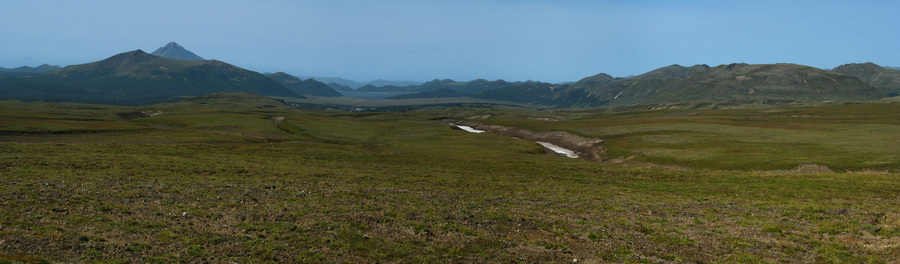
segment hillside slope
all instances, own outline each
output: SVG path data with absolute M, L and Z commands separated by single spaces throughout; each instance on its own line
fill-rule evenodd
M 300 78 L 281 72 L 271 74 L 267 74 L 266 76 L 282 85 L 286 88 L 297 94 L 330 97 L 340 97 L 342 95 L 332 88 L 325 84 L 310 78 L 311 79 L 301 80 Z
M 852 63 L 842 65 L 835 68 L 834 71 L 856 77 L 880 90 L 882 92 L 887 96 L 900 96 L 900 70 L 882 67 L 873 63 L 864 63 L 860 64 Z
M 852 76 L 796 64 L 732 64 L 713 67 L 698 65 L 688 67 L 674 65 L 658 69 L 632 78 L 612 80 L 605 78 L 586 79 L 575 83 L 560 91 L 544 95 L 544 99 L 564 107 L 586 107 L 645 104 L 697 102 L 717 102 L 737 100 L 788 100 L 811 101 L 845 101 L 877 99 L 883 97 L 875 88 Z
M 243 69 L 223 62 L 212 60 L 204 61 L 171 59 L 148 54 L 140 50 L 115 55 L 107 59 L 97 62 L 71 66 L 37 75 L 20 77 L 8 77 L 0 78 L 0 98 L 23 100 L 69 101 L 82 102 L 135 105 L 174 101 L 188 97 L 219 92 L 247 92 L 270 96 L 282 96 L 297 97 L 300 96 L 259 73 Z

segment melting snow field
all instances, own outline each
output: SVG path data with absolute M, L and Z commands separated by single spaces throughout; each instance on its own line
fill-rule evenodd
M 571 158 L 577 158 L 579 157 L 576 153 L 571 150 L 563 148 L 551 143 L 539 141 L 534 141 L 537 143 L 557 153 L 565 156 Z
M 459 125 L 453 125 L 465 131 L 473 133 L 482 133 L 487 131 L 482 130 L 478 130 L 473 128 L 469 126 Z
M 578 158 L 579 156 L 574 151 L 560 147 L 552 143 L 539 141 L 534 141 L 537 143 L 548 149 L 549 149 L 563 156 L 571 158 Z M 469 126 L 450 124 L 457 127 L 465 131 L 473 133 L 483 133 L 487 131 L 481 130 L 475 129 Z

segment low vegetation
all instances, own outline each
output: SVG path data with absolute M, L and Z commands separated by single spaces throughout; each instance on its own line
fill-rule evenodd
M 755 262 L 886 263 L 900 261 L 900 224 L 898 120 L 897 102 L 735 110 L 666 110 L 613 113 L 595 111 L 538 111 L 513 108 L 431 108 L 402 113 L 355 113 L 297 110 L 263 98 L 222 95 L 173 104 L 138 107 L 68 104 L 0 102 L 0 263 L 102 262 L 107 263 L 236 262 L 240 263 L 491 262 L 671 263 L 676 262 L 733 263 Z M 441 120 L 450 118 L 539 131 L 560 131 L 603 140 L 610 162 L 598 163 L 549 155 L 533 142 L 487 133 L 475 134 L 453 129 Z
M 773 108 L 746 108 L 723 110 L 652 110 L 611 113 L 598 113 L 594 111 L 565 112 L 559 111 L 548 114 L 536 111 L 530 116 L 517 115 L 492 117 L 482 122 L 528 128 L 537 131 L 563 130 L 589 137 L 604 139 L 610 158 L 630 162 L 644 162 L 698 169 L 733 170 L 749 171 L 787 170 L 810 164 L 826 166 L 835 171 L 865 171 L 900 172 L 900 141 L 896 140 L 900 127 L 900 103 L 861 103 Z

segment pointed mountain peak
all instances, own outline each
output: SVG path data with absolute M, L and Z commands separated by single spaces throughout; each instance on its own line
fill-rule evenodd
M 153 52 L 152 55 L 169 58 L 175 59 L 190 60 L 205 60 L 205 59 L 187 50 L 175 42 L 169 42 L 169 43 Z

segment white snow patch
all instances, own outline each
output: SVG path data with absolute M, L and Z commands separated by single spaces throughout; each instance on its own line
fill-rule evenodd
M 455 125 L 455 124 L 453 125 L 465 131 L 473 133 L 483 133 L 487 131 L 475 129 L 469 126 L 461 125 Z
M 554 144 L 546 142 L 538 141 L 534 141 L 537 143 L 561 155 L 563 155 L 570 158 L 577 158 L 579 157 L 574 151 L 560 147 Z

